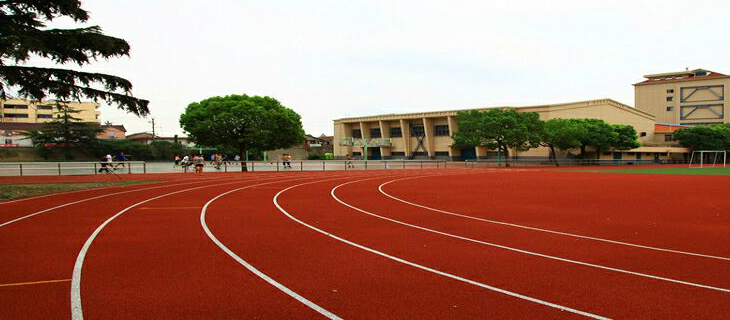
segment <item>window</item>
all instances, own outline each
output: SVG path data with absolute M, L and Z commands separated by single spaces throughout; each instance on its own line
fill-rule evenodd
M 391 156 L 396 157 L 396 156 L 400 157 L 404 157 L 405 156 L 405 152 L 391 152 Z
M 667 108 L 666 106 L 666 111 L 673 111 L 673 107 L 672 106 L 668 106 Z
M 361 152 L 354 152 L 352 153 L 353 157 L 360 157 L 362 155 Z
M 641 131 L 640 136 L 643 137 L 647 136 L 647 132 L 642 132 Z
M 400 127 L 391 127 L 390 130 L 390 136 L 393 138 L 402 137 L 402 131 Z
M 436 125 L 434 128 L 434 132 L 435 136 L 449 136 L 449 129 L 448 125 Z
M 668 134 L 670 135 L 665 135 L 664 138 L 665 141 L 674 141 L 673 136 L 674 135 Z
M 37 108 L 39 110 L 52 110 L 53 108 L 53 106 L 51 105 L 38 105 Z
M 8 118 L 28 118 L 28 114 L 7 114 L 7 112 L 4 116 Z
M 424 127 L 422 126 L 412 126 L 411 129 L 411 134 L 412 136 L 421 137 L 425 135 Z
M 355 138 L 362 138 L 362 134 L 360 129 L 353 129 L 352 132 L 352 137 Z
M 674 92 L 674 90 L 672 89 L 668 89 L 665 91 L 669 94 L 675 93 Z
M 4 106 L 5 109 L 28 109 L 28 106 L 26 105 L 7 104 L 6 104 Z
M 381 138 L 381 130 L 378 128 L 371 128 L 370 130 L 370 134 L 371 138 Z
M 447 151 L 436 151 L 435 154 L 435 156 L 441 157 L 445 156 L 449 156 L 449 152 Z
M 666 96 L 666 101 L 669 102 L 673 101 L 673 97 L 672 96 L 668 96 L 667 98 Z
M 37 118 L 52 118 L 52 115 L 50 114 L 37 114 Z

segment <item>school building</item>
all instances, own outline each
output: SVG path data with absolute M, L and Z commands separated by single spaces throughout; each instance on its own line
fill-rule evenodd
M 687 157 L 690 150 L 680 146 L 673 138 L 673 132 L 685 126 L 721 123 L 730 123 L 730 115 L 725 110 L 730 103 L 724 93 L 726 87 L 730 86 L 730 76 L 703 69 L 697 69 L 691 71 L 646 75 L 644 81 L 635 84 L 635 108 L 610 99 L 604 99 L 534 106 L 505 106 L 499 108 L 538 113 L 542 121 L 557 118 L 597 118 L 611 124 L 631 125 L 637 132 L 641 147 L 629 150 L 605 150 L 599 155 L 599 159 L 645 160 L 681 160 Z M 496 152 L 485 147 L 467 148 L 455 148 L 451 135 L 459 130 L 455 120 L 458 109 L 420 113 L 390 114 L 348 118 L 334 120 L 334 154 L 336 158 L 344 158 L 348 153 L 359 159 L 366 151 L 369 159 L 432 159 L 459 160 L 496 158 Z M 540 159 L 549 157 L 549 149 L 541 147 L 522 152 L 511 151 L 511 157 Z M 595 150 L 588 148 L 587 158 L 596 159 Z M 570 156 L 563 152 L 558 157 Z

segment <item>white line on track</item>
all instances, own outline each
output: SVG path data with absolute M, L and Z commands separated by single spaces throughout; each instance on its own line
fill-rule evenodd
M 386 182 L 380 185 L 378 189 L 382 194 L 394 200 L 410 205 L 445 214 L 475 220 L 490 223 L 536 231 L 560 235 L 584 239 L 609 243 L 645 249 L 672 253 L 699 257 L 730 261 L 730 257 L 717 256 L 670 249 L 625 242 L 613 240 L 570 233 L 521 225 L 517 224 L 494 220 L 480 218 L 439 209 L 407 201 L 396 197 L 384 191 L 382 187 L 394 182 L 423 177 L 406 177 L 408 178 L 397 179 Z
M 611 320 L 610 318 L 556 304 L 510 291 L 491 286 L 486 284 L 465 278 L 449 273 L 438 270 L 384 253 L 340 237 L 302 221 L 298 219 L 285 210 L 278 202 L 278 198 L 287 191 L 300 186 L 311 184 L 317 182 L 311 182 L 294 185 L 282 190 L 275 195 L 272 200 L 275 206 L 285 215 L 292 220 L 304 226 L 331 238 L 358 248 L 371 253 L 429 272 L 459 281 L 524 300 L 563 311 L 569 312 L 594 319 L 605 320 Z
M 149 190 L 168 187 L 173 187 L 192 184 L 203 183 L 209 183 L 217 181 L 221 181 L 230 179 L 232 178 L 221 178 L 219 179 L 211 179 L 201 180 L 183 183 L 167 184 L 159 186 L 129 190 L 119 192 L 100 195 L 71 202 L 59 205 L 32 213 L 0 224 L 0 228 L 19 221 L 41 214 L 57 209 L 84 202 L 98 199 L 113 196 L 129 193 Z M 84 190 L 82 191 L 93 191 L 94 189 Z
M 208 185 L 182 190 L 172 192 L 149 198 L 143 201 L 134 204 L 120 211 L 103 222 L 91 235 L 86 241 L 80 251 L 76 259 L 73 270 L 71 282 L 71 312 L 73 320 L 83 320 L 83 311 L 81 297 L 81 281 L 83 265 L 86 256 L 91 245 L 100 232 L 111 222 L 118 217 L 128 211 L 138 206 L 148 202 L 172 195 L 204 188 L 209 188 L 232 184 L 250 182 L 249 180 L 239 180 L 237 181 L 213 185 Z M 279 182 L 282 180 L 278 180 L 271 183 Z M 281 175 L 277 175 L 276 178 L 281 177 Z M 264 178 L 258 180 L 266 180 Z M 317 176 L 309 178 L 316 178 Z
M 344 183 L 332 188 L 330 192 L 332 198 L 341 204 L 352 209 L 371 216 L 395 223 L 424 231 L 462 240 L 529 255 L 595 268 L 642 277 L 684 285 L 730 293 L 730 289 L 722 288 L 669 278 L 642 273 L 623 269 L 616 268 L 553 256 L 497 244 L 457 235 L 428 228 L 404 222 L 379 215 L 349 204 L 343 201 L 336 196 L 335 191 L 340 187 L 351 184 L 368 180 L 372 180 L 375 178 L 368 178 Z
M 222 193 L 208 201 L 203 207 L 201 211 L 200 220 L 202 227 L 211 240 L 220 248 L 240 264 L 253 273 L 286 294 L 292 297 L 301 303 L 330 319 L 337 320 L 343 320 L 340 317 L 300 295 L 262 272 L 246 261 L 222 243 L 210 230 L 206 222 L 206 217 L 207 209 L 213 202 L 222 197 L 234 192 L 267 184 L 272 184 L 276 182 L 265 183 L 248 186 L 235 189 Z M 325 179 L 317 182 L 341 179 L 346 177 L 337 177 L 339 178 Z M 284 180 L 278 182 L 291 181 L 289 180 Z

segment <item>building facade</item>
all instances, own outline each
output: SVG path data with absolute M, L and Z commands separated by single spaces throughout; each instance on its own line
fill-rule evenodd
M 98 134 L 97 137 L 98 139 L 113 140 L 121 140 L 125 139 L 126 135 L 126 128 L 122 125 L 101 125 L 100 127 L 103 131 Z
M 634 84 L 635 92 L 635 105 L 637 109 L 654 115 L 658 123 L 689 125 L 697 125 L 730 123 L 730 114 L 728 110 L 730 99 L 726 94 L 727 90 L 730 85 L 730 76 L 723 74 L 703 69 L 697 69 L 678 72 L 645 75 L 645 81 Z
M 138 133 L 130 134 L 126 136 L 126 139 L 138 142 L 144 144 L 149 144 L 153 141 L 164 141 L 175 142 L 181 144 L 186 147 L 196 147 L 195 143 L 189 141 L 186 136 L 166 136 L 154 135 L 149 132 L 140 132 Z
M 349 154 L 357 158 L 367 154 L 369 159 L 445 159 L 458 160 L 481 159 L 494 157 L 493 153 L 485 147 L 467 148 L 458 148 L 453 145 L 452 135 L 459 130 L 456 121 L 457 110 L 419 113 L 393 114 L 341 119 L 334 120 L 334 154 L 336 158 L 342 158 Z M 611 124 L 620 124 L 631 125 L 637 132 L 642 146 L 636 149 L 620 151 L 616 150 L 604 151 L 599 157 L 603 159 L 643 160 L 650 159 L 666 159 L 682 157 L 689 151 L 685 148 L 681 148 L 673 141 L 664 141 L 665 135 L 656 137 L 654 116 L 610 99 L 601 99 L 560 104 L 518 107 L 502 107 L 524 112 L 537 112 L 542 120 L 557 118 L 597 118 Z M 536 148 L 523 152 L 511 151 L 512 156 L 524 158 L 547 158 L 550 151 L 546 148 Z M 558 154 L 560 158 L 567 154 Z
M 56 102 L 52 101 L 48 101 L 40 102 L 22 99 L 8 99 L 6 100 L 0 100 L 0 122 L 5 123 L 43 123 L 52 121 L 60 115 L 56 107 Z M 65 104 L 72 109 L 78 111 L 78 113 L 74 113 L 72 117 L 79 118 L 81 122 L 85 122 L 100 123 L 99 117 L 100 115 L 99 104 L 94 102 L 70 102 Z

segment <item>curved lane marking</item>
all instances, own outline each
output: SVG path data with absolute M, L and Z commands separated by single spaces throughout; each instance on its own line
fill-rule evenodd
M 207 209 L 213 202 L 222 197 L 234 192 L 263 185 L 264 184 L 257 184 L 227 191 L 213 198 L 204 205 L 201 211 L 200 219 L 201 225 L 207 235 L 215 244 L 236 261 L 254 274 L 288 295 L 310 308 L 330 319 L 337 320 L 343 320 L 343 319 L 313 302 L 309 300 L 270 277 L 253 266 L 238 255 L 222 243 L 210 230 L 206 222 L 206 217 Z M 319 182 L 342 179 L 346 177 L 336 177 L 338 178 L 327 179 L 316 181 Z M 285 181 L 276 181 L 280 183 Z M 264 183 L 268 185 L 273 183 Z
M 352 209 L 371 216 L 398 224 L 417 229 L 457 239 L 498 248 L 506 250 L 553 260 L 606 270 L 643 277 L 701 288 L 730 293 L 730 289 L 722 288 L 669 278 L 627 270 L 569 259 L 525 250 L 470 238 L 428 228 L 417 225 L 404 222 L 379 215 L 349 204 L 343 201 L 336 196 L 335 191 L 342 186 L 373 179 L 374 178 L 365 179 L 347 182 L 339 185 L 331 189 L 330 194 L 336 201 L 343 205 Z
M 85 258 L 91 245 L 100 232 L 111 222 L 118 217 L 131 209 L 148 202 L 172 195 L 176 194 L 200 189 L 232 184 L 249 182 L 248 180 L 242 181 L 239 180 L 212 186 L 208 185 L 188 189 L 180 190 L 164 194 L 147 199 L 132 205 L 120 211 L 102 223 L 91 235 L 84 244 L 77 257 L 74 265 L 71 283 L 71 311 L 73 320 L 83 320 L 83 312 L 80 289 L 83 264 Z M 275 182 L 280 182 L 280 180 L 276 180 Z
M 378 189 L 382 194 L 394 200 L 410 205 L 445 214 L 475 220 L 490 223 L 536 231 L 560 235 L 584 239 L 609 243 L 645 249 L 680 254 L 721 260 L 730 261 L 730 257 L 726 257 L 682 251 L 658 247 L 649 246 L 625 242 L 570 233 L 528 226 L 500 221 L 480 218 L 476 217 L 447 211 L 411 202 L 396 197 L 384 191 L 382 187 L 394 182 L 423 177 L 407 177 L 386 182 L 380 185 Z
M 605 320 L 612 320 L 609 318 L 553 303 L 492 286 L 432 268 L 390 255 L 340 237 L 302 221 L 298 219 L 285 210 L 278 202 L 278 198 L 287 191 L 297 187 L 312 183 L 301 183 L 282 190 L 275 195 L 272 200 L 275 206 L 285 215 L 290 219 L 306 227 L 331 238 L 371 253 L 390 259 L 394 261 L 432 273 L 466 283 L 493 291 L 513 297 L 531 302 L 563 311 L 569 312 L 594 319 Z
M 231 178 L 221 178 L 219 179 L 211 179 L 201 180 L 183 183 L 169 184 L 158 186 L 153 187 L 129 190 L 120 192 L 100 195 L 71 202 L 59 205 L 39 211 L 34 213 L 19 217 L 15 219 L 0 223 L 0 228 L 19 221 L 41 214 L 54 210 L 76 204 L 107 197 L 113 196 L 140 191 L 143 191 L 161 188 L 181 186 L 185 185 L 201 183 L 208 183 L 216 181 L 223 181 L 233 179 Z M 242 181 L 248 181 L 255 180 L 257 179 L 238 179 Z

